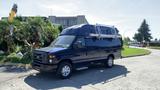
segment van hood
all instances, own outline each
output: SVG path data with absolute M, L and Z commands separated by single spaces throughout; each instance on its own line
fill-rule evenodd
M 46 47 L 44 48 L 37 49 L 35 50 L 47 52 L 49 53 L 52 53 L 60 51 L 67 49 L 68 48 L 56 47 Z

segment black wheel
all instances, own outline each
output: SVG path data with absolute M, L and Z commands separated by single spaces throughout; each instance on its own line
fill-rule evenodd
M 56 72 L 58 77 L 63 78 L 61 79 L 66 79 L 70 77 L 72 72 L 72 65 L 70 63 L 66 62 L 62 62 L 62 64 L 61 62 Z
M 109 68 L 113 67 L 114 63 L 114 59 L 113 56 L 108 56 L 107 61 L 105 64 L 107 64 L 105 66 Z

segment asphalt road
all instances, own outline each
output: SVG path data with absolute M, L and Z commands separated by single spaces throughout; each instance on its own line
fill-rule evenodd
M 20 71 L 20 72 L 16 69 L 11 72 L 12 71 L 7 71 L 5 67 L 0 67 L 0 90 L 30 90 L 35 89 L 48 90 L 46 89 L 71 90 L 81 89 L 84 90 L 160 90 L 160 50 L 151 50 L 152 52 L 150 55 L 135 57 L 120 59 L 115 61 L 115 65 L 113 68 L 107 69 L 99 66 L 91 68 L 86 70 L 74 72 L 72 77 L 69 79 L 62 80 L 55 77 L 54 73 L 50 73 L 40 74 L 33 70 L 27 71 Z M 32 74 L 35 73 L 37 74 Z

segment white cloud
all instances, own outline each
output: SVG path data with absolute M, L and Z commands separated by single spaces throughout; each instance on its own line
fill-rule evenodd
M 63 3 L 59 1 L 50 2 L 52 1 L 46 2 L 41 2 L 41 4 L 39 4 L 41 8 L 43 8 L 45 12 L 55 15 L 64 15 L 62 16 L 71 15 L 75 15 L 80 11 L 81 11 L 79 7 L 81 2 L 80 1 L 70 0 L 64 0 Z
M 42 5 L 43 8 L 46 8 L 46 10 L 51 10 L 53 14 L 53 12 L 59 13 L 62 12 L 65 14 L 69 14 L 77 10 L 75 5 L 73 4 L 63 4 L 59 5 L 56 4 L 52 5 Z

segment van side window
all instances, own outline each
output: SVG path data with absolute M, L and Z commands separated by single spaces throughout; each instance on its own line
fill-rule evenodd
M 111 28 L 101 26 L 101 28 L 100 26 L 101 32 L 102 34 L 111 35 L 115 34 L 115 30 Z
M 93 26 L 88 26 L 82 27 L 82 29 L 78 32 L 79 34 L 87 36 L 91 33 L 96 33 L 95 28 L 95 26 L 91 25 Z
M 112 28 L 113 29 L 109 28 L 111 29 L 111 34 L 114 35 L 116 34 L 116 30 Z
M 102 35 L 103 34 L 108 34 L 107 30 L 108 29 L 104 27 L 100 27 Z
M 111 36 L 112 35 L 115 33 L 114 30 L 115 29 L 108 28 L 108 32 Z

